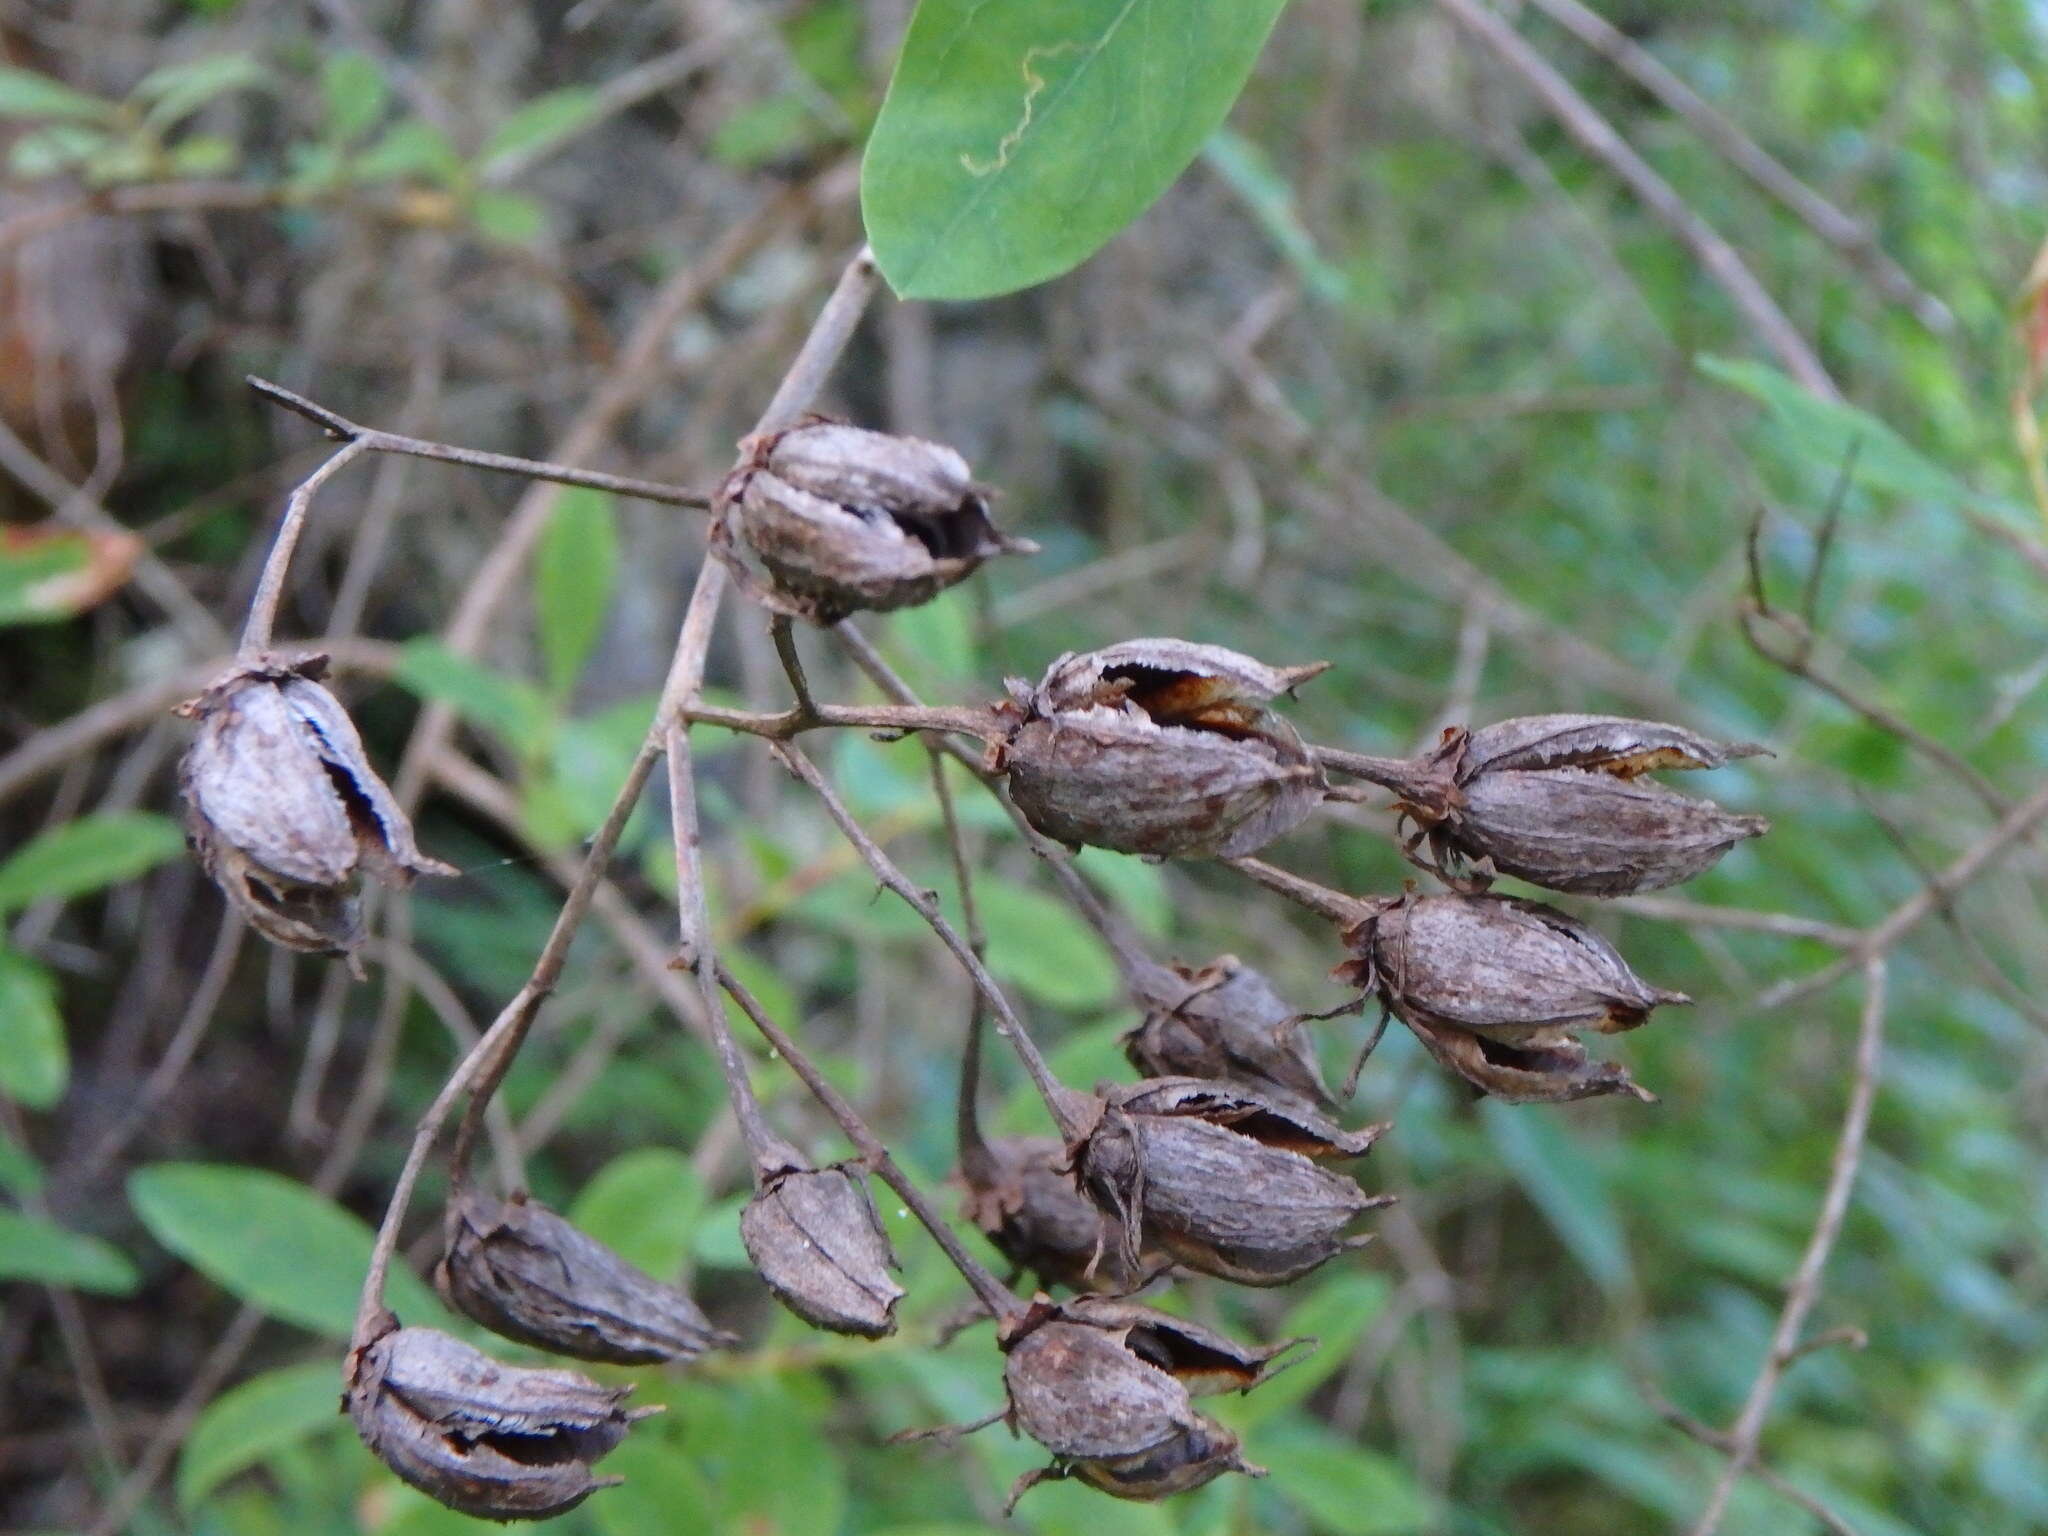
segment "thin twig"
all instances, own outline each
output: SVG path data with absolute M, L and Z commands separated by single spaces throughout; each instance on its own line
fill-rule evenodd
M 1782 1375 L 1801 1352 L 1801 1337 L 1807 1319 L 1819 1297 L 1822 1275 L 1844 1221 L 1861 1158 L 1879 1080 L 1886 1005 L 1885 961 L 1874 955 L 1863 961 L 1864 991 L 1849 1098 L 1834 1153 L 1827 1188 L 1808 1243 L 1791 1281 L 1767 1352 L 1728 1438 L 1727 1461 L 1699 1518 L 1691 1528 L 1691 1536 L 1714 1536 L 1737 1483 L 1756 1455 L 1761 1434 Z
M 1829 986 L 1863 963 L 1886 954 L 1911 929 L 1998 860 L 2048 816 L 2048 784 L 2018 804 L 1974 844 L 1876 924 L 1865 930 L 1853 950 L 1805 976 L 1780 983 L 1760 995 L 1754 1006 L 1760 1012 L 1780 1008 Z
M 1810 346 L 1734 249 L 1513 26 L 1480 0 L 1436 0 L 1439 5 L 1486 47 L 1542 101 L 1559 123 L 1591 155 L 1612 170 L 1700 264 L 1710 279 L 1723 289 L 1762 342 L 1802 386 L 1824 400 L 1840 400 L 1840 392 Z
M 1747 1471 L 1758 1480 L 1814 1518 L 1830 1536 L 1859 1536 L 1854 1528 L 1819 1499 L 1801 1489 L 1759 1459 L 1753 1458 Z M 1731 1447 L 1730 1437 L 1686 1413 L 1675 1404 L 1645 1386 L 1644 1390 L 1652 1408 L 1664 1421 L 1701 1445 L 1726 1455 Z
M 930 893 L 909 880 L 884 850 L 864 830 L 814 764 L 793 744 L 778 742 L 769 747 L 776 757 L 817 795 L 829 815 L 883 885 L 912 907 L 965 969 L 997 1020 L 997 1032 L 1009 1040 L 1062 1133 L 1072 1136 L 1086 1129 L 1079 1118 L 1079 1094 L 1061 1085 L 1019 1017 L 980 959 L 938 908 Z
M 883 1143 L 791 1037 L 781 1029 L 746 988 L 721 966 L 718 980 L 767 1041 L 842 1128 L 873 1171 L 906 1203 L 990 1313 L 1000 1318 L 1022 1309 L 1022 1302 L 962 1246 L 957 1235 L 895 1161 Z
M 251 391 L 321 427 L 335 441 L 361 444 L 365 451 L 421 458 L 557 484 L 597 490 L 671 506 L 702 510 L 711 506 L 711 495 L 669 484 L 458 446 L 367 427 L 288 389 L 252 374 L 244 378 Z
M 1578 0 L 1530 0 L 1537 9 L 1616 66 L 1691 126 L 1710 146 L 1790 212 L 1862 274 L 1883 296 L 1907 309 L 1928 330 L 1945 335 L 1955 327 L 1954 315 L 1940 299 L 1919 286 L 1905 269 L 1881 248 L 1869 225 L 1848 214 L 1800 179 L 1645 49 Z
M 313 499 L 328 480 L 369 451 L 371 446 L 361 437 L 352 438 L 291 492 L 261 573 L 240 642 L 239 653 L 245 660 L 268 650 L 291 556 L 302 532 Z
M 972 707 L 852 706 L 802 703 L 786 711 L 763 713 L 727 709 L 695 703 L 684 706 L 680 712 L 687 723 L 713 725 L 774 741 L 786 741 L 811 729 L 858 728 L 901 733 L 933 731 L 971 736 L 986 740 L 1000 733 L 998 723 L 989 711 Z

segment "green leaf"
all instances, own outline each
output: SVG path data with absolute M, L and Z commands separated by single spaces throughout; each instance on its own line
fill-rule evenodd
M 76 90 L 48 76 L 26 69 L 0 66 L 0 119 L 57 119 L 87 122 L 105 122 L 117 117 L 118 108 L 112 103 Z
M 1256 1459 L 1268 1467 L 1275 1489 L 1310 1516 L 1318 1529 L 1340 1536 L 1398 1536 L 1431 1528 L 1434 1519 L 1429 1501 L 1400 1463 L 1299 1418 L 1259 1440 Z
M 1079 1010 L 1101 1006 L 1119 993 L 1119 979 L 1112 956 L 1097 935 L 1062 903 L 1040 892 L 1008 883 L 990 881 L 977 884 L 976 895 L 989 940 L 987 963 L 997 977 L 1015 984 L 1037 1000 L 1056 1007 Z
M 15 951 L 0 946 L 0 1093 L 32 1108 L 47 1109 L 61 1097 L 68 1080 L 68 1049 L 54 981 L 42 965 Z
M 366 1272 L 374 1234 L 361 1220 L 303 1184 L 266 1170 L 222 1164 L 173 1163 L 148 1166 L 130 1175 L 127 1192 L 137 1214 L 156 1240 L 234 1295 L 279 1318 L 338 1340 L 351 1334 L 360 1285 Z M 401 1263 L 392 1268 L 391 1304 L 403 1320 L 446 1326 L 446 1314 L 415 1275 Z
M 1489 1099 L 1479 1105 L 1480 1115 L 1509 1172 L 1591 1277 L 1610 1293 L 1627 1287 L 1631 1268 L 1625 1237 L 1605 1175 L 1577 1144 L 1554 1115 Z
M 44 1171 L 33 1155 L 9 1135 L 4 1129 L 0 1129 L 0 1187 L 19 1197 L 32 1196 L 43 1188 L 45 1180 Z M 0 1052 L 4 1052 L 5 1046 L 0 1044 Z
M 267 78 L 266 71 L 252 56 L 242 53 L 223 53 L 160 67 L 146 75 L 132 91 L 133 99 L 149 104 L 143 123 L 152 130 L 161 131 L 224 94 L 261 85 Z
M 179 1507 L 189 1510 L 221 1483 L 277 1452 L 338 1423 L 341 1385 L 338 1363 L 326 1360 L 259 1374 L 222 1394 L 207 1407 L 193 1427 L 180 1455 L 176 1482 Z
M 390 90 L 380 67 L 370 56 L 354 50 L 332 54 L 324 63 L 319 81 L 326 108 L 326 137 L 335 142 L 348 142 L 367 132 L 383 116 Z
M 670 1148 L 646 1148 L 622 1154 L 607 1165 L 583 1188 L 566 1215 L 575 1225 L 651 1275 L 671 1281 L 682 1272 L 691 1252 L 695 1233 L 706 1199 L 690 1159 Z
M 0 914 L 43 899 L 71 897 L 134 878 L 183 851 L 183 835 L 175 823 L 161 815 L 137 812 L 108 812 L 79 818 L 38 835 L 0 866 Z
M 862 200 L 867 229 L 883 274 L 901 297 L 963 299 L 997 295 L 1050 279 L 1076 266 L 1119 232 L 1164 192 L 1228 114 L 1285 0 L 1052 0 L 996 6 L 977 0 L 921 0 L 862 165 Z
M 390 180 L 414 179 L 451 186 L 459 182 L 464 172 L 463 162 L 448 137 L 432 125 L 416 119 L 398 122 L 347 164 L 351 179 L 361 184 Z
M 27 1280 L 112 1295 L 131 1295 L 140 1281 L 131 1261 L 115 1247 L 95 1237 L 69 1231 L 53 1223 L 0 1207 L 0 1280 Z
M 563 492 L 544 531 L 535 558 L 535 598 L 539 636 L 550 687 L 557 697 L 567 696 L 603 632 L 617 576 L 617 534 L 613 497 L 580 487 Z
M 1699 369 L 1710 378 L 1760 400 L 1802 455 L 1829 469 L 1840 469 L 1854 452 L 1854 479 L 1875 489 L 1942 505 L 1968 504 L 1993 508 L 2003 504 L 1979 494 L 1905 442 L 1891 427 L 1851 405 L 1821 399 L 1778 370 L 1757 362 L 1708 356 L 1698 359 Z
M 526 158 L 570 137 L 595 120 L 600 104 L 597 90 L 578 86 L 553 90 L 525 104 L 505 120 L 487 140 L 478 158 L 488 173 L 494 162 L 515 156 Z
M 14 143 L 8 155 L 8 170 L 19 179 L 34 180 L 71 172 L 85 165 L 114 142 L 105 130 L 89 125 L 65 123 L 42 128 L 26 134 Z
M 421 637 L 407 643 L 394 679 L 424 698 L 449 704 L 469 723 L 490 731 L 527 756 L 544 746 L 551 733 L 554 713 L 548 701 L 532 686 L 459 655 L 434 638 Z
M 543 203 L 525 194 L 484 188 L 470 199 L 469 214 L 479 233 L 489 240 L 504 245 L 527 247 L 537 242 L 547 229 L 546 211 Z
M 1144 933 L 1163 940 L 1170 935 L 1174 918 L 1163 868 L 1140 859 L 1094 847 L 1082 847 L 1076 858 L 1076 865 L 1093 882 L 1107 889 L 1126 916 Z

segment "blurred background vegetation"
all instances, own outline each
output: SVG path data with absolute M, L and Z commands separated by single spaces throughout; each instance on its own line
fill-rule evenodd
M 366 1231 L 460 1039 L 523 982 L 573 859 L 638 744 L 703 540 L 698 515 L 384 459 L 333 484 L 307 532 L 280 635 L 324 639 L 378 763 L 395 768 L 423 699 L 457 706 L 459 752 L 432 764 L 420 841 L 466 871 L 384 912 L 368 981 L 240 939 L 170 824 L 181 727 L 164 713 L 225 652 L 283 495 L 322 455 L 311 429 L 250 399 L 239 378 L 258 371 L 374 426 L 701 486 L 716 480 L 860 231 L 852 171 L 908 12 L 888 0 L 236 3 L 0 4 L 0 620 L 0 1187 L 0 1522 L 12 1528 L 425 1536 L 472 1525 L 395 1484 L 333 1410 Z M 2048 754 L 2040 531 L 2012 401 L 2027 385 L 2022 287 L 2039 241 L 2048 17 L 2028 0 L 1747 0 L 1706 8 L 1611 0 L 1605 16 L 1870 233 L 1910 280 L 1821 238 L 1660 101 L 1531 3 L 1514 24 L 1756 273 L 1855 408 L 1823 408 L 1790 385 L 1693 254 L 1437 3 L 1295 0 L 1226 128 L 1157 207 L 1079 272 L 1009 300 L 879 307 L 835 381 L 831 410 L 953 442 L 1003 495 L 1003 521 L 1045 547 L 874 631 L 928 697 L 983 698 L 1067 648 L 1164 633 L 1337 666 L 1293 711 L 1312 739 L 1405 752 L 1454 718 L 1608 708 L 1772 744 L 1712 787 L 1776 826 L 1685 892 L 1688 901 L 1873 924 L 2036 787 Z M 1013 1528 L 1034 1533 L 1623 1533 L 1684 1528 L 1722 1461 L 1667 1420 L 1735 1417 L 1818 1208 L 1852 1075 L 1853 988 L 1772 1004 L 1770 989 L 1831 959 L 1820 943 L 1664 914 L 1599 914 L 1639 972 L 1700 1001 L 1610 1045 L 1662 1102 L 1476 1106 L 1396 1030 L 1354 1108 L 1397 1127 L 1361 1170 L 1402 1199 L 1370 1250 L 1276 1293 L 1184 1286 L 1195 1314 L 1258 1338 L 1318 1334 L 1315 1358 L 1223 1412 L 1273 1475 L 1142 1508 L 1061 1486 L 1032 1493 Z M 668 1409 L 605 1464 L 630 1479 L 558 1523 L 565 1531 L 943 1535 L 986 1527 L 1035 1450 L 993 1429 L 954 1447 L 883 1447 L 896 1429 L 980 1416 L 1000 1394 L 984 1334 L 932 1346 L 962 1289 L 891 1204 L 911 1295 L 894 1341 L 814 1336 L 765 1301 L 736 1244 L 745 1174 L 709 1055 L 669 1007 L 666 840 L 650 809 L 506 1093 L 536 1192 L 656 1273 L 679 1272 L 746 1347 L 637 1389 Z M 2043 855 L 2031 840 L 1947 902 L 1894 952 L 1887 1051 L 1869 1150 L 1811 1328 L 1867 1334 L 1791 1367 L 1761 1441 L 1768 1469 L 1864 1536 L 2048 1529 Z M 703 732 L 712 879 L 733 964 L 819 1051 L 923 1179 L 946 1172 L 965 983 L 764 755 Z M 965 794 L 994 960 L 1075 1082 L 1121 1074 L 1117 975 L 989 805 Z M 1164 958 L 1238 953 L 1308 1009 L 1338 1004 L 1329 934 L 1215 869 L 1083 859 Z M 851 800 L 919 879 L 949 886 L 921 750 L 847 738 L 829 756 Z M 1359 892 L 1400 886 L 1383 813 L 1347 807 L 1274 848 L 1278 861 Z M 522 497 L 547 497 L 546 533 L 470 646 L 440 636 Z M 1757 575 L 1812 627 L 1814 687 L 1744 643 L 1751 524 Z M 764 625 L 735 609 L 712 659 L 722 697 L 783 697 Z M 844 1147 L 765 1054 L 757 1077 L 779 1124 L 823 1159 Z M 1808 1533 L 1817 1517 L 1749 1478 L 1725 1529 Z M 1317 1025 L 1334 1071 L 1369 1021 Z M 867 696 L 813 645 L 821 696 Z M 435 1251 L 433 1170 L 411 1257 Z M 1020 1091 L 1003 1128 L 1043 1129 Z

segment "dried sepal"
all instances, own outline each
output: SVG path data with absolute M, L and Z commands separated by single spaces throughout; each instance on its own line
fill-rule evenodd
M 1138 1358 L 1172 1376 L 1193 1396 L 1249 1391 L 1295 1360 L 1286 1358 L 1314 1340 L 1298 1336 L 1267 1347 L 1245 1346 L 1217 1331 L 1121 1296 L 1075 1295 L 1060 1304 L 1061 1316 L 1116 1334 Z
M 1469 732 L 1455 728 L 1402 788 L 1400 807 L 1430 846 L 1434 868 L 1465 888 L 1482 889 L 1494 874 L 1508 874 L 1560 892 L 1609 897 L 1666 888 L 1705 872 L 1736 844 L 1769 829 L 1765 817 L 1729 812 L 1715 803 L 1673 791 L 1643 776 L 1664 769 L 1707 769 L 1765 751 L 1754 744 L 1721 743 L 1673 725 L 1608 716 L 1544 715 L 1517 718 Z
M 364 1444 L 403 1480 L 460 1513 L 501 1521 L 548 1518 L 573 1508 L 595 1490 L 617 1481 L 595 1478 L 590 1468 L 619 1444 L 636 1415 L 622 1407 L 630 1388 L 607 1388 L 573 1371 L 505 1366 L 445 1333 L 425 1328 L 395 1328 L 350 1355 L 344 1402 Z
M 758 1273 L 780 1301 L 805 1322 L 833 1332 L 872 1338 L 890 1335 L 896 1327 L 895 1308 L 905 1292 L 890 1275 L 898 1265 L 865 1182 L 842 1166 L 817 1169 L 785 1168 L 769 1174 L 740 1216 L 742 1242 Z
M 1072 1152 L 1084 1185 L 1116 1225 L 1128 1264 L 1140 1250 L 1156 1248 L 1192 1270 L 1249 1285 L 1283 1285 L 1369 1239 L 1346 1232 L 1360 1213 L 1390 1203 L 1391 1197 L 1370 1197 L 1355 1183 L 1285 1145 L 1267 1145 L 1245 1131 L 1198 1115 L 1182 1100 L 1155 1114 L 1108 1102 Z M 1147 1084 L 1128 1091 L 1141 1105 Z
M 1290 1009 L 1263 974 L 1229 954 L 1198 969 L 1175 967 L 1170 975 L 1182 984 L 1173 994 L 1145 998 L 1149 1008 L 1139 1025 L 1121 1039 L 1128 1059 L 1139 1072 L 1151 1077 L 1192 1076 L 1291 1093 L 1326 1107 L 1334 1104 L 1311 1043 L 1301 1025 L 1305 1016 Z
M 1656 1097 L 1634 1081 L 1624 1064 L 1591 1059 L 1582 1042 L 1562 1028 L 1532 1032 L 1512 1045 L 1468 1031 L 1411 1017 L 1406 1025 L 1438 1062 L 1481 1093 L 1508 1103 L 1558 1103 L 1622 1093 L 1650 1103 Z
M 1363 1156 L 1388 1128 L 1377 1123 L 1352 1131 L 1344 1130 L 1301 1096 L 1268 1089 L 1255 1089 L 1224 1081 L 1178 1076 L 1148 1079 L 1138 1083 L 1104 1090 L 1106 1101 L 1117 1111 L 1159 1117 L 1191 1117 L 1229 1128 L 1268 1147 L 1289 1150 L 1314 1159 L 1345 1159 Z
M 502 1203 L 468 1192 L 450 1205 L 448 1248 L 435 1272 L 436 1286 L 457 1310 L 500 1335 L 550 1352 L 622 1365 L 692 1360 L 705 1351 L 737 1342 L 733 1336 L 715 1328 L 682 1290 L 652 1278 L 541 1204 L 519 1194 Z
M 1438 1059 L 1484 1091 L 1515 1101 L 1558 1101 L 1618 1091 L 1647 1097 L 1621 1068 L 1591 1064 L 1574 1033 L 1587 1028 L 1608 1034 L 1639 1027 L 1657 1006 L 1688 1003 L 1686 995 L 1651 986 L 1635 974 L 1609 942 L 1584 924 L 1547 905 L 1491 895 L 1443 894 L 1393 899 L 1347 932 L 1346 939 L 1357 958 L 1338 971 L 1345 979 L 1377 992 L 1389 1010 L 1411 1028 Z
M 1055 1307 L 1041 1300 L 1004 1330 L 1005 1382 L 1010 1420 L 1054 1455 L 1054 1465 L 1021 1479 L 1011 1493 L 1010 1506 L 1030 1487 L 1048 1478 L 1077 1477 L 1116 1497 L 1150 1501 L 1198 1487 L 1231 1470 L 1260 1475 L 1240 1457 L 1237 1437 L 1192 1407 L 1188 1385 L 1132 1347 L 1134 1328 L 1151 1309 L 1109 1306 L 1106 1312 L 1091 1314 L 1094 1298 L 1077 1311 L 1072 1303 Z
M 350 954 L 361 945 L 360 876 L 366 871 L 388 884 L 403 885 L 419 874 L 453 875 L 456 870 L 419 853 L 408 818 L 369 763 L 359 735 L 340 704 L 318 680 L 325 672 L 325 656 L 264 657 L 235 666 L 177 712 L 200 723 L 198 734 L 178 770 L 191 842 L 208 873 L 259 934 L 285 947 L 320 954 Z
M 991 555 L 1035 550 L 1031 543 L 1002 533 L 991 520 L 987 490 L 975 483 L 962 456 L 946 445 L 815 419 L 780 432 L 747 438 L 741 445 L 741 460 L 724 487 L 715 547 L 747 577 L 756 597 L 777 611 L 829 625 L 855 611 L 885 611 L 921 603 L 974 572 Z M 766 574 L 757 581 L 736 556 L 742 547 Z
M 998 1138 L 963 1149 L 959 1176 L 966 1190 L 963 1211 L 1007 1260 L 1036 1276 L 1042 1287 L 1061 1285 L 1078 1290 L 1127 1290 L 1141 1282 L 1142 1275 L 1125 1267 L 1122 1252 L 1100 1209 L 1077 1189 L 1062 1143 L 1049 1138 Z
M 1013 683 L 1010 727 L 994 754 L 1020 810 L 1037 830 L 1062 842 L 1159 857 L 1248 854 L 1297 826 L 1319 803 L 1327 786 L 1321 770 L 1289 724 L 1267 703 L 1324 669 L 1319 665 L 1277 669 L 1221 647 L 1147 638 L 1057 660 L 1036 687 Z
M 1720 742 L 1668 723 L 1599 715 L 1547 714 L 1513 718 L 1466 733 L 1461 755 L 1469 772 L 1584 768 L 1629 780 L 1652 771 L 1713 769 L 1737 759 L 1769 754 L 1760 744 Z

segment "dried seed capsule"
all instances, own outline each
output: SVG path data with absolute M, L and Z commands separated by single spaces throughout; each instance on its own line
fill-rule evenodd
M 1270 1100 L 1251 1107 L 1242 1091 L 1218 1084 L 1215 1102 L 1205 1107 L 1183 1079 L 1160 1086 L 1140 1084 L 1113 1092 L 1096 1124 L 1075 1149 L 1075 1162 L 1090 1193 L 1117 1224 L 1128 1264 L 1140 1243 L 1163 1251 L 1192 1270 L 1249 1285 L 1279 1285 L 1297 1278 L 1368 1239 L 1344 1235 L 1357 1216 L 1392 1199 L 1368 1196 L 1352 1180 L 1330 1171 L 1296 1149 L 1306 1134 L 1296 1116 L 1274 1112 Z M 1358 1151 L 1370 1143 L 1377 1130 L 1348 1138 Z M 1256 1139 L 1262 1130 L 1276 1133 L 1276 1145 Z
M 1127 1058 L 1138 1072 L 1153 1077 L 1192 1076 L 1281 1091 L 1327 1106 L 1333 1103 L 1310 1042 L 1299 1026 L 1304 1016 L 1288 1008 L 1263 974 L 1226 954 L 1197 971 L 1175 966 L 1173 973 L 1185 986 L 1177 997 L 1146 998 L 1151 1005 L 1142 1022 L 1122 1039 Z
M 621 1407 L 630 1388 L 607 1388 L 573 1371 L 504 1366 L 447 1334 L 424 1328 L 396 1328 L 351 1356 L 344 1402 L 365 1445 L 406 1482 L 461 1513 L 494 1520 L 543 1519 L 572 1509 L 593 1491 L 618 1480 L 594 1478 L 590 1467 L 619 1444 L 636 1415 Z
M 1077 1190 L 1062 1144 L 1050 1138 L 998 1138 L 976 1146 L 963 1147 L 960 1175 L 967 1192 L 963 1211 L 1010 1262 L 1034 1274 L 1042 1286 L 1064 1285 L 1077 1290 L 1126 1290 L 1138 1282 L 1139 1272 L 1126 1270 L 1118 1243 L 1099 1208 Z
M 785 1169 L 771 1175 L 742 1212 L 740 1230 L 745 1249 L 764 1282 L 791 1311 L 815 1327 L 865 1337 L 883 1337 L 895 1331 L 895 1305 L 906 1292 L 889 1275 L 898 1266 L 866 1185 L 844 1167 Z
M 406 816 L 367 760 L 359 735 L 337 700 L 318 681 L 327 666 L 324 655 L 266 657 L 234 668 L 177 711 L 200 722 L 199 733 L 179 766 L 191 842 L 210 876 L 259 933 L 284 947 L 324 954 L 350 955 L 363 941 L 358 894 L 361 873 L 367 870 L 388 884 L 405 885 L 417 874 L 453 875 L 455 869 L 420 854 Z
M 1034 551 L 1035 544 L 1003 534 L 991 520 L 986 490 L 974 483 L 965 461 L 951 447 L 827 421 L 814 421 L 741 443 L 742 461 L 722 492 L 728 511 L 718 525 L 719 549 L 732 560 L 734 535 L 769 576 L 754 594 L 775 610 L 829 625 L 857 610 L 884 611 L 922 603 L 969 575 L 993 554 Z
M 1005 1383 L 1012 1421 L 1055 1455 L 1054 1466 L 1021 1479 L 1011 1493 L 1011 1507 L 1028 1487 L 1048 1478 L 1076 1476 L 1117 1497 L 1149 1501 L 1200 1486 L 1227 1471 L 1258 1472 L 1240 1459 L 1236 1437 L 1193 1408 L 1186 1385 L 1139 1356 L 1126 1340 L 1131 1328 L 1120 1318 L 1106 1326 L 1068 1318 L 1065 1310 L 1040 1303 L 1005 1338 Z
M 736 1343 L 733 1336 L 716 1329 L 683 1291 L 653 1279 L 542 1205 L 518 1194 L 503 1204 L 469 1193 L 450 1207 L 448 1249 L 435 1273 L 436 1286 L 457 1310 L 504 1337 L 571 1357 L 622 1364 L 644 1364 L 693 1359 L 706 1350 Z
M 1013 682 L 1012 725 L 995 758 L 1007 770 L 1014 802 L 1037 830 L 1062 842 L 1155 856 L 1240 856 L 1254 851 L 1298 825 L 1321 800 L 1327 781 L 1294 730 L 1266 704 L 1322 670 L 1323 664 L 1276 669 L 1225 648 L 1149 638 L 1057 660 L 1035 689 Z
M 1659 1005 L 1689 1002 L 1688 997 L 1644 983 L 1605 939 L 1566 914 L 1542 904 L 1488 895 L 1449 894 L 1395 899 L 1347 933 L 1347 942 L 1360 958 L 1340 971 L 1347 978 L 1377 991 L 1386 1005 L 1443 1061 L 1485 1090 L 1520 1101 L 1568 1099 L 1615 1091 L 1640 1092 L 1622 1070 L 1592 1067 L 1572 1032 L 1587 1028 L 1609 1033 L 1635 1028 Z
M 1671 725 L 1600 716 L 1546 715 L 1511 720 L 1470 733 L 1448 731 L 1426 784 L 1403 796 L 1402 807 L 1429 836 L 1439 866 L 1465 861 L 1562 892 L 1611 897 L 1669 887 L 1703 873 L 1737 843 L 1768 830 L 1766 818 L 1729 812 L 1712 802 L 1683 795 L 1641 776 L 1658 769 L 1706 769 L 1764 751 L 1755 745 L 1718 743 Z

